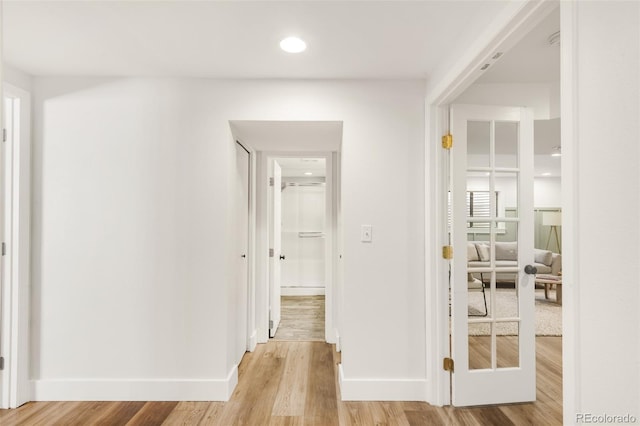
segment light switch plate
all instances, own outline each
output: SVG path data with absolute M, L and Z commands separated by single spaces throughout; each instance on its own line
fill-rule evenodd
M 370 225 L 362 225 L 361 228 L 361 241 L 364 242 L 372 242 L 372 226 Z

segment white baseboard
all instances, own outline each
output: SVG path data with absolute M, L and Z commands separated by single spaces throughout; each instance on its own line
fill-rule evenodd
M 340 335 L 337 329 L 334 329 L 335 340 L 336 348 L 336 352 L 341 352 L 341 344 Z
M 281 287 L 281 296 L 306 296 L 325 295 L 325 287 Z
M 238 382 L 238 372 L 237 365 L 235 365 L 225 379 L 161 379 L 141 380 L 119 379 L 77 379 L 35 380 L 31 381 L 33 401 L 228 401 Z
M 248 345 L 247 351 L 252 352 L 255 350 L 257 343 L 257 330 L 254 330 L 250 337 L 249 336 Z
M 426 381 L 423 379 L 351 379 L 345 378 L 342 364 L 339 364 L 339 381 L 341 396 L 343 401 L 424 401 Z

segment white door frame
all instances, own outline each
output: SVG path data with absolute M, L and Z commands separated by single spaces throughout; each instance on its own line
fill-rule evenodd
M 237 143 L 244 148 L 249 154 L 249 217 L 248 240 L 247 254 L 248 280 L 247 292 L 248 296 L 247 301 L 247 328 L 246 332 L 247 339 L 246 350 L 250 352 L 254 351 L 258 340 L 257 338 L 255 308 L 256 278 L 256 265 L 258 260 L 256 258 L 256 247 L 257 231 L 256 227 L 257 209 L 257 196 L 256 187 L 257 165 L 257 152 L 251 147 L 242 141 L 233 138 L 234 147 Z
M 4 370 L 0 371 L 0 408 L 15 408 L 31 400 L 29 381 L 29 355 L 30 263 L 31 162 L 30 130 L 31 126 L 31 101 L 29 92 L 3 82 L 2 105 L 1 113 L 4 128 L 8 127 L 4 120 L 4 97 L 14 99 L 18 102 L 19 114 L 19 124 L 4 146 L 5 158 L 3 158 L 2 177 L 4 208 L 3 240 L 6 245 L 6 255 L 2 257 L 1 311 L 0 344 L 5 363 Z
M 326 213 L 327 221 L 325 253 L 325 315 L 325 338 L 328 343 L 336 343 L 337 328 L 334 319 L 335 312 L 334 301 L 334 275 L 337 270 L 336 232 L 337 226 L 336 202 L 335 197 L 339 183 L 336 178 L 336 168 L 334 164 L 336 153 L 324 151 L 319 152 L 267 151 L 257 151 L 256 188 L 257 203 L 256 236 L 255 253 L 259 254 L 256 258 L 256 290 L 252 295 L 255 299 L 255 314 L 258 343 L 266 343 L 269 338 L 269 304 L 268 255 L 269 247 L 267 206 L 268 168 L 268 161 L 275 158 L 326 158 Z
M 246 339 L 239 346 L 244 346 L 242 353 L 239 357 L 237 363 L 241 361 L 245 351 L 252 351 L 251 342 L 251 337 L 253 330 L 251 326 L 250 298 L 248 297 L 251 289 L 251 273 L 252 269 L 251 264 L 253 257 L 250 251 L 251 245 L 252 225 L 252 196 L 251 191 L 252 187 L 251 182 L 252 164 L 253 156 L 250 150 L 237 140 L 235 146 L 237 151 L 238 146 L 246 152 L 247 156 L 247 198 L 247 205 L 248 209 L 247 214 L 247 235 L 245 256 L 246 278 L 246 292 L 243 298 L 241 293 L 240 303 L 246 303 L 245 332 Z M 238 154 L 236 150 L 236 162 Z M 236 255 L 241 255 L 237 251 Z
M 446 229 L 446 214 L 447 198 L 445 182 L 448 171 L 445 165 L 444 151 L 441 147 L 441 137 L 449 131 L 448 106 L 482 74 L 481 67 L 496 61 L 493 57 L 496 52 L 504 52 L 513 46 L 553 10 L 559 5 L 554 2 L 541 2 L 537 0 L 509 3 L 486 31 L 438 84 L 429 91 L 425 103 L 425 133 L 427 137 L 425 151 L 426 183 L 425 211 L 426 301 L 426 347 L 432 349 L 427 351 L 426 364 L 427 380 L 426 401 L 437 406 L 450 405 L 451 374 L 442 369 L 442 359 L 450 356 L 449 334 L 448 263 L 442 257 L 442 246 L 449 244 Z M 563 321 L 563 336 L 574 336 L 573 325 Z M 565 402 L 576 389 L 568 389 L 565 384 L 563 395 Z M 564 77 L 560 84 L 564 86 L 568 82 Z M 565 141 L 563 137 L 563 156 L 567 156 L 564 150 Z M 563 119 L 566 112 L 563 108 Z

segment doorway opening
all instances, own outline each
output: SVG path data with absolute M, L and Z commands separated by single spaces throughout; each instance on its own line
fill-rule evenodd
M 512 250 L 525 235 L 521 235 L 512 218 L 529 216 L 533 218 L 532 242 L 533 256 L 531 265 L 535 267 L 533 299 L 535 350 L 540 353 L 552 355 L 561 362 L 562 330 L 562 253 L 559 229 L 562 223 L 560 109 L 560 56 L 559 43 L 560 15 L 557 7 L 547 14 L 510 49 L 509 49 L 467 89 L 453 100 L 452 104 L 501 105 L 526 105 L 533 115 L 533 147 L 531 160 L 533 187 L 531 211 L 521 213 L 517 207 L 522 196 L 518 173 L 503 172 L 496 175 L 490 192 L 488 173 L 483 171 L 468 175 L 466 184 L 468 215 L 476 220 L 489 213 L 485 207 L 493 206 L 495 214 L 503 218 L 494 233 L 487 233 L 482 222 L 472 222 L 467 232 L 468 247 L 478 249 L 467 253 L 467 264 L 470 270 L 492 255 L 496 263 L 504 267 L 514 263 L 518 253 Z M 492 277 L 485 272 L 470 275 L 470 281 L 477 282 L 482 293 L 469 285 L 469 318 L 472 323 L 475 314 L 502 317 L 517 316 L 514 301 L 518 299 L 517 275 L 504 273 Z M 518 153 L 517 145 L 508 145 L 512 131 L 506 123 L 495 123 L 495 164 L 508 168 L 523 166 L 514 160 Z M 484 123 L 470 123 L 467 159 L 469 166 L 484 166 L 486 158 L 484 142 L 489 140 Z M 524 355 L 511 336 L 519 334 L 514 322 L 510 329 L 505 325 L 496 334 L 498 353 L 502 350 L 508 366 L 518 365 L 517 360 Z M 480 325 L 469 337 L 469 350 L 473 349 L 475 369 L 486 368 L 488 358 L 480 356 L 488 346 Z M 561 387 L 561 372 L 552 369 L 546 378 Z M 491 298 L 484 298 L 487 288 L 496 288 Z M 481 249 L 491 246 L 495 253 L 487 253 Z
M 282 298 L 309 296 L 319 300 L 311 301 L 317 326 L 313 335 L 299 338 L 318 340 L 337 345 L 336 349 L 340 351 L 340 331 L 342 283 L 341 263 L 340 176 L 340 157 L 343 123 L 339 121 L 247 121 L 229 121 L 233 139 L 240 142 L 250 151 L 252 160 L 251 184 L 251 203 L 250 225 L 248 315 L 247 350 L 252 351 L 258 343 L 266 343 L 277 334 L 282 314 Z M 313 204 L 324 207 L 324 217 L 317 210 L 303 211 Z M 324 296 L 324 308 L 320 307 L 321 301 L 319 296 Z M 292 209 L 295 203 L 299 209 Z
M 494 164 L 478 164 L 480 149 L 489 148 L 479 143 L 470 143 L 465 169 L 472 172 L 462 176 L 462 195 L 457 206 L 467 205 L 466 214 L 462 211 L 462 222 L 468 222 L 463 243 L 454 248 L 454 263 L 462 263 L 464 274 L 464 291 L 471 305 L 458 310 L 468 324 L 479 329 L 462 337 L 472 359 L 462 360 L 473 373 L 491 370 L 500 373 L 500 353 L 508 368 L 520 368 L 526 348 L 502 344 L 512 336 L 523 332 L 520 322 L 522 305 L 506 302 L 516 314 L 498 312 L 504 295 L 519 301 L 525 295 L 513 284 L 528 274 L 527 285 L 537 287 L 531 294 L 531 309 L 544 288 L 523 269 L 526 265 L 511 248 L 520 244 L 527 247 L 527 255 L 561 278 L 558 246 L 552 238 L 547 248 L 548 226 L 543 219 L 544 212 L 559 213 L 561 204 L 559 158 L 545 151 L 547 143 L 556 152 L 560 152 L 559 124 L 560 52 L 556 41 L 560 27 L 558 6 L 547 5 L 522 11 L 523 19 L 510 21 L 510 36 L 494 39 L 469 65 L 469 73 L 457 75 L 446 89 L 427 100 L 431 108 L 428 119 L 436 133 L 431 136 L 438 139 L 451 129 L 450 105 L 474 105 L 489 108 L 508 105 L 517 107 L 526 106 L 533 114 L 534 149 L 526 167 L 532 167 L 532 206 L 528 211 L 516 210 L 516 197 L 521 197 L 518 179 L 523 164 L 502 164 L 517 152 L 504 152 L 500 140 L 508 126 L 495 122 L 490 139 L 479 136 L 488 129 L 465 129 L 465 137 L 494 144 L 486 151 L 494 154 Z M 454 342 L 457 338 L 449 334 L 449 264 L 439 255 L 434 261 L 435 275 L 442 284 L 431 293 L 439 323 L 430 340 L 447 359 L 450 355 L 457 368 L 451 373 L 441 373 L 432 391 L 432 401 L 446 405 L 456 400 L 456 392 L 467 390 L 451 385 L 462 370 L 450 349 L 450 339 Z M 432 153 L 431 159 L 436 170 L 432 182 L 439 196 L 434 204 L 435 235 L 445 247 L 449 242 L 447 206 L 449 202 L 445 181 L 451 166 L 444 151 Z M 492 316 L 502 322 L 513 319 L 515 331 L 503 330 L 503 324 L 493 325 L 491 347 L 485 344 L 485 334 L 479 325 Z M 558 334 L 562 334 L 561 309 L 554 296 L 559 284 L 541 301 L 558 311 L 551 325 Z M 552 354 L 554 365 L 561 365 L 561 336 L 545 336 L 534 339 L 556 339 L 545 348 L 545 354 Z M 559 368 L 550 369 L 539 369 L 538 376 L 545 373 L 544 382 L 555 384 L 554 392 L 562 389 L 562 375 Z M 513 223 L 532 222 L 531 235 L 522 235 Z M 552 397 L 553 417 L 562 419 L 562 403 Z M 441 358 L 428 361 L 436 368 L 442 369 Z M 484 267 L 482 257 L 487 257 L 492 265 Z M 514 381 L 499 389 L 520 385 Z M 482 127 L 481 119 L 469 126 Z M 512 271 L 507 268 L 515 261 L 517 265 Z M 459 135 L 453 134 L 454 149 Z M 482 249 L 489 245 L 489 254 Z M 510 258 L 498 259 L 498 255 Z
M 325 341 L 326 247 L 327 216 L 326 183 L 326 158 L 317 158 L 302 157 L 298 158 L 277 158 L 273 160 L 281 166 L 281 228 L 280 283 L 280 324 L 272 338 L 276 340 L 293 341 Z

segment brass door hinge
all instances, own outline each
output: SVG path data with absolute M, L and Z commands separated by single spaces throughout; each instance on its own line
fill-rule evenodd
M 454 360 L 451 358 L 445 357 L 443 360 L 443 368 L 445 371 L 454 372 Z
M 443 258 L 449 260 L 453 258 L 453 247 L 449 245 L 442 247 L 442 254 Z
M 452 134 L 449 133 L 443 136 L 442 137 L 442 147 L 445 149 L 451 149 L 453 145 L 453 138 Z

